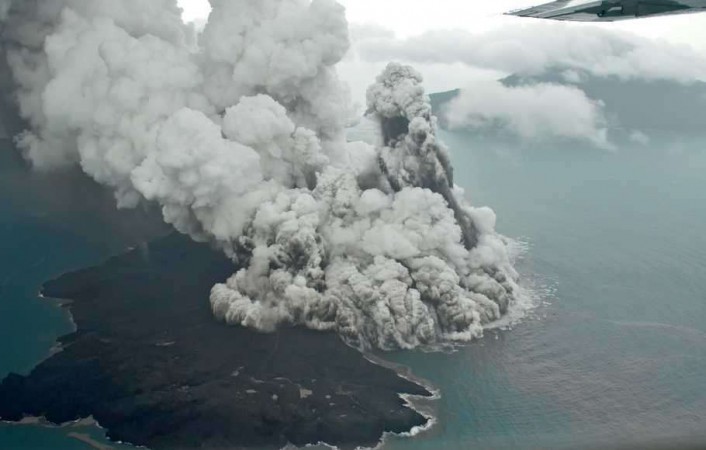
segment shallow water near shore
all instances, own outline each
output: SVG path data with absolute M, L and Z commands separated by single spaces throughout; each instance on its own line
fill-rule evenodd
M 706 445 L 706 235 L 702 234 L 706 219 L 706 144 L 672 138 L 610 152 L 570 144 L 519 149 L 510 143 L 488 142 L 464 133 L 441 133 L 451 150 L 458 184 L 464 187 L 475 205 L 489 205 L 498 213 L 498 231 L 530 246 L 519 265 L 524 281 L 535 288 L 539 304 L 526 319 L 509 329 L 488 331 L 485 338 L 451 353 L 399 352 L 380 356 L 407 367 L 442 391 L 433 409 L 439 424 L 413 438 L 387 437 L 384 449 L 650 447 L 676 443 Z M 135 243 L 137 234 L 117 225 L 107 228 L 109 219 L 78 203 L 63 200 L 83 190 L 82 183 L 54 190 L 52 199 L 42 198 L 52 180 L 29 178 L 4 147 L 0 167 L 0 229 L 7 238 L 0 240 L 0 378 L 11 371 L 26 373 L 49 352 L 56 337 L 72 329 L 68 316 L 51 301 L 36 298 L 41 283 L 70 270 L 93 265 Z M 68 436 L 64 429 L 0 425 L 0 448 L 86 449 L 90 446 Z M 139 215 L 145 234 L 156 234 L 158 228 Z
M 58 337 L 74 330 L 68 311 L 60 307 L 57 301 L 41 298 L 37 295 L 43 283 L 63 273 L 96 264 L 136 243 L 139 237 L 156 236 L 165 229 L 143 212 L 120 214 L 104 209 L 105 195 L 81 178 L 66 174 L 60 176 L 31 174 L 18 157 L 9 140 L 0 140 L 0 257 L 0 379 L 11 373 L 28 374 L 37 363 L 49 356 Z M 94 440 L 107 443 L 104 431 L 95 426 L 68 427 L 58 428 L 37 424 L 17 425 L 0 422 L 0 448 L 9 449 L 86 450 L 94 447 L 71 436 L 71 432 L 85 434 Z M 128 447 L 111 444 L 115 449 Z

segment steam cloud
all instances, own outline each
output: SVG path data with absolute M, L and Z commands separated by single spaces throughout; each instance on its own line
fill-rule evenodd
M 455 184 L 446 149 L 435 139 L 436 124 L 418 74 L 411 68 L 391 63 L 368 91 L 369 114 L 380 121 L 381 146 L 345 141 L 344 127 L 350 112 L 346 88 L 339 81 L 334 68 L 349 49 L 348 30 L 343 8 L 332 0 L 211 0 L 213 10 L 204 31 L 197 39 L 183 22 L 174 0 L 32 0 L 11 3 L 4 22 L 5 52 L 17 84 L 17 104 L 32 128 L 17 139 L 27 158 L 40 171 L 77 163 L 92 178 L 114 190 L 118 206 L 128 208 L 146 201 L 159 203 L 165 221 L 195 239 L 215 244 L 234 260 L 238 272 L 211 291 L 211 306 L 218 319 L 268 332 L 285 323 L 335 331 L 357 347 L 408 348 L 450 340 L 466 341 L 481 335 L 483 325 L 502 317 L 518 290 L 505 239 L 494 231 L 495 217 L 491 209 L 470 207 Z
M 391 57 L 415 63 L 460 63 L 472 66 L 496 69 L 504 72 L 534 75 L 553 69 L 572 69 L 600 76 L 614 76 L 624 79 L 666 79 L 689 83 L 695 79 L 706 80 L 706 60 L 700 52 L 689 46 L 678 45 L 662 40 L 650 39 L 624 32 L 589 26 L 573 26 L 562 23 L 539 23 L 516 24 L 500 27 L 491 31 L 475 33 L 462 30 L 441 30 L 431 31 L 404 39 L 396 39 L 382 30 L 359 29 L 356 45 L 357 52 L 363 60 L 371 62 L 387 61 Z
M 462 90 L 457 98 L 453 99 L 444 112 L 444 116 L 451 128 L 480 128 L 490 126 L 499 126 L 528 141 L 557 138 L 567 138 L 587 141 L 601 148 L 611 148 L 607 135 L 607 120 L 604 113 L 602 102 L 592 100 L 582 91 L 576 87 L 547 83 L 530 86 L 508 87 L 497 81 L 475 82 L 472 89 Z

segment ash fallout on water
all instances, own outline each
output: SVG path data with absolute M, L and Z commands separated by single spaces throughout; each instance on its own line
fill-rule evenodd
M 198 37 L 183 23 L 175 0 L 32 0 L 0 3 L 5 53 L 17 86 L 15 97 L 30 128 L 17 139 L 35 170 L 54 170 L 77 164 L 92 179 L 113 190 L 119 208 L 133 208 L 145 202 L 160 204 L 164 220 L 195 240 L 213 243 L 233 260 L 234 275 L 212 288 L 210 302 L 217 319 L 267 332 L 285 324 L 338 332 L 349 344 L 362 348 L 406 348 L 480 338 L 484 325 L 500 318 L 520 293 L 505 239 L 494 231 L 495 217 L 491 209 L 470 207 L 454 180 L 446 148 L 436 139 L 436 123 L 418 73 L 412 68 L 391 62 L 368 91 L 369 115 L 380 122 L 380 145 L 346 141 L 345 126 L 351 117 L 347 87 L 338 80 L 335 67 L 348 51 L 349 40 L 344 8 L 332 0 L 211 0 L 211 17 Z

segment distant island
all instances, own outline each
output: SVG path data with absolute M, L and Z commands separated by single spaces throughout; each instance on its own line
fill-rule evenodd
M 427 423 L 428 419 L 409 407 L 399 394 L 430 396 L 428 390 L 365 358 L 363 354 L 345 345 L 337 335 L 296 328 L 283 329 L 273 334 L 261 334 L 248 329 L 219 324 L 211 313 L 208 297 L 211 286 L 233 274 L 233 263 L 220 253 L 176 233 L 113 258 L 101 265 L 65 275 L 44 285 L 42 295 L 66 301 L 76 325 L 76 332 L 60 338 L 61 350 L 37 366 L 27 377 L 11 374 L 0 385 L 0 419 L 19 423 L 24 417 L 42 417 L 56 425 L 92 416 L 106 431 L 110 439 L 156 449 L 280 448 L 289 443 L 299 446 L 323 442 L 345 449 L 378 444 L 384 432 L 403 433 Z

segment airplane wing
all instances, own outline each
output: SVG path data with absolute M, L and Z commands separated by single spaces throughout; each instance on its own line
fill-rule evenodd
M 706 11 L 706 0 L 600 0 L 596 1 L 574 0 L 560 0 L 527 9 L 509 12 L 508 15 L 570 21 L 595 22 L 607 22 L 637 18 L 689 13 Z

